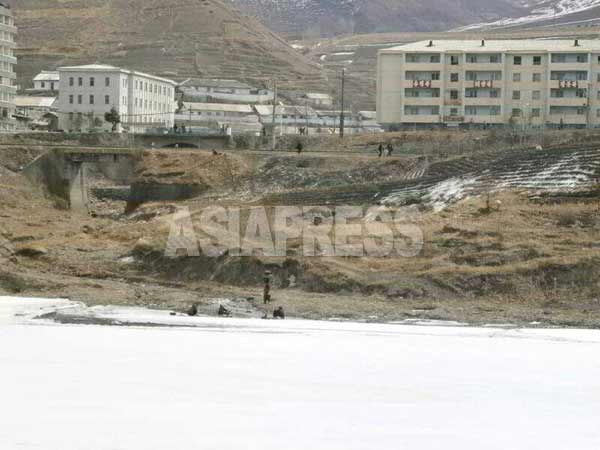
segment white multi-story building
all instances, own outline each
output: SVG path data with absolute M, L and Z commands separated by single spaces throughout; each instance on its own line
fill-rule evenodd
M 15 39 L 17 30 L 14 24 L 13 14 L 10 5 L 0 2 L 0 129 L 5 130 L 10 130 L 14 129 L 14 121 L 11 119 L 15 109 L 14 101 L 16 93 L 16 74 L 14 68 L 17 62 L 14 52 L 16 46 Z
M 105 121 L 104 115 L 114 107 L 120 115 L 122 128 L 132 133 L 145 133 L 148 129 L 165 128 L 172 128 L 174 124 L 176 82 L 171 80 L 107 65 L 94 64 L 59 68 L 60 79 L 59 86 L 59 124 L 62 129 L 76 131 L 94 129 L 110 130 L 113 126 Z
M 600 40 L 442 40 L 417 42 L 379 51 L 377 82 L 377 122 L 387 126 L 446 126 L 468 124 L 490 125 L 517 124 L 536 126 L 600 127 Z

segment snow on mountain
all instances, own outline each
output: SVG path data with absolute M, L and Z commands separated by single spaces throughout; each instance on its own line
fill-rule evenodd
M 307 38 L 355 33 L 426 31 L 442 31 L 451 29 L 466 30 L 488 27 L 500 27 L 520 25 L 555 19 L 566 19 L 574 15 L 579 15 L 573 20 L 583 21 L 587 20 L 586 11 L 590 11 L 591 15 L 600 18 L 593 8 L 600 8 L 600 0 L 386 0 L 228 0 L 239 9 L 256 17 L 275 31 L 291 34 Z
M 530 24 L 547 20 L 553 20 L 565 17 L 576 13 L 580 13 L 600 6 L 600 0 L 559 0 L 555 1 L 541 0 L 535 1 L 523 1 L 517 2 L 521 6 L 530 10 L 530 13 L 519 17 L 508 17 L 493 22 L 472 24 L 464 27 L 460 27 L 457 31 L 464 31 L 482 28 L 510 27 L 510 26 Z
M 238 9 L 257 18 L 275 31 L 309 37 L 329 36 L 339 34 L 408 31 L 442 30 L 477 22 L 485 22 L 518 15 L 527 11 L 514 0 L 444 0 L 443 5 L 437 0 L 228 0 Z

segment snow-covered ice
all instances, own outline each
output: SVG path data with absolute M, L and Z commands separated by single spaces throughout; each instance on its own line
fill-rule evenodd
M 126 321 L 170 324 L 179 319 L 194 328 L 66 325 L 31 318 L 57 308 L 83 308 L 63 300 L 32 300 L 0 298 L 0 449 L 122 450 L 207 449 L 504 449 L 599 449 L 600 437 L 597 420 L 600 409 L 600 331 L 584 330 L 484 328 L 298 321 L 274 321 L 172 317 L 168 313 L 127 308 L 96 308 L 92 314 Z

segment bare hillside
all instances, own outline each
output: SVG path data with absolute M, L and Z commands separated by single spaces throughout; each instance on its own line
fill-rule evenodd
M 17 23 L 20 31 L 18 57 L 19 82 L 26 86 L 34 73 L 43 68 L 51 68 L 66 64 L 100 61 L 111 64 L 121 65 L 179 79 L 194 76 L 206 76 L 233 77 L 261 84 L 273 79 L 302 86 L 320 85 L 322 80 L 320 67 L 297 52 L 285 42 L 254 19 L 241 15 L 219 0 L 175 0 L 168 2 L 153 0 L 116 0 L 108 2 L 99 0 L 20 0 L 16 9 Z
M 242 11 L 252 14 L 274 30 L 298 37 L 306 37 L 328 36 L 361 33 L 428 31 L 441 31 L 462 27 L 466 29 L 495 28 L 522 26 L 555 25 L 559 23 L 586 23 L 599 21 L 599 0 L 485 0 L 481 1 L 469 0 L 329 0 L 228 0 Z

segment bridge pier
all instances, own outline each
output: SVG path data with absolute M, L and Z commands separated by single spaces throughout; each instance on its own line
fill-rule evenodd
M 69 199 L 70 209 L 74 211 L 85 213 L 89 213 L 89 197 L 86 184 L 85 169 L 85 164 L 81 161 L 73 161 L 67 170 L 70 172 L 67 177 L 69 185 Z

